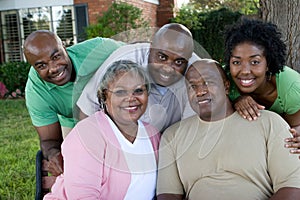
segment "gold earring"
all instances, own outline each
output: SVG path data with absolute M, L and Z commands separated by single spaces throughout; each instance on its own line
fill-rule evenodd
M 271 81 L 272 76 L 272 72 L 268 71 L 267 72 L 267 81 Z

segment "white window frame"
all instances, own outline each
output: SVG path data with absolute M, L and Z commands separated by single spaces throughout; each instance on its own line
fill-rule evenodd
M 159 5 L 159 0 L 142 0 L 145 2 L 153 3 L 154 4 Z

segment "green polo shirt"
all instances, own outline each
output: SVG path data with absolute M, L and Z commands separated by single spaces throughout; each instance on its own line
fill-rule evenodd
M 30 115 L 33 125 L 38 127 L 52 124 L 59 121 L 62 126 L 69 127 L 74 127 L 76 121 L 74 118 L 74 106 L 81 91 L 89 79 L 111 53 L 123 44 L 123 43 L 115 41 L 110 39 L 97 37 L 99 38 L 91 39 L 67 48 L 68 54 L 72 62 L 76 72 L 76 82 L 69 82 L 63 86 L 59 86 L 42 80 L 36 71 L 32 66 L 29 72 L 25 91 L 26 101 L 26 105 Z M 76 91 L 73 90 L 75 84 Z

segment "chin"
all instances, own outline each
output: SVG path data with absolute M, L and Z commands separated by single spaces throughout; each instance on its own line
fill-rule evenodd
M 243 87 L 238 89 L 243 93 L 244 93 L 248 94 L 251 93 L 255 91 L 255 89 L 251 88 L 245 88 Z
M 161 81 L 157 83 L 159 85 L 165 87 L 169 86 L 175 83 L 174 81 L 170 82 L 169 80 L 169 82 Z

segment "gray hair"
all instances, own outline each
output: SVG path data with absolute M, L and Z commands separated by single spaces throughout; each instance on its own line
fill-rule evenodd
M 100 82 L 99 87 L 97 93 L 97 95 L 101 110 L 104 110 L 105 106 L 104 107 L 106 99 L 105 92 L 108 88 L 108 85 L 114 81 L 118 75 L 128 72 L 134 72 L 141 77 L 144 81 L 147 91 L 148 93 L 150 89 L 150 80 L 147 74 L 143 68 L 136 63 L 129 60 L 120 60 L 111 64 L 103 76 L 102 80 Z

